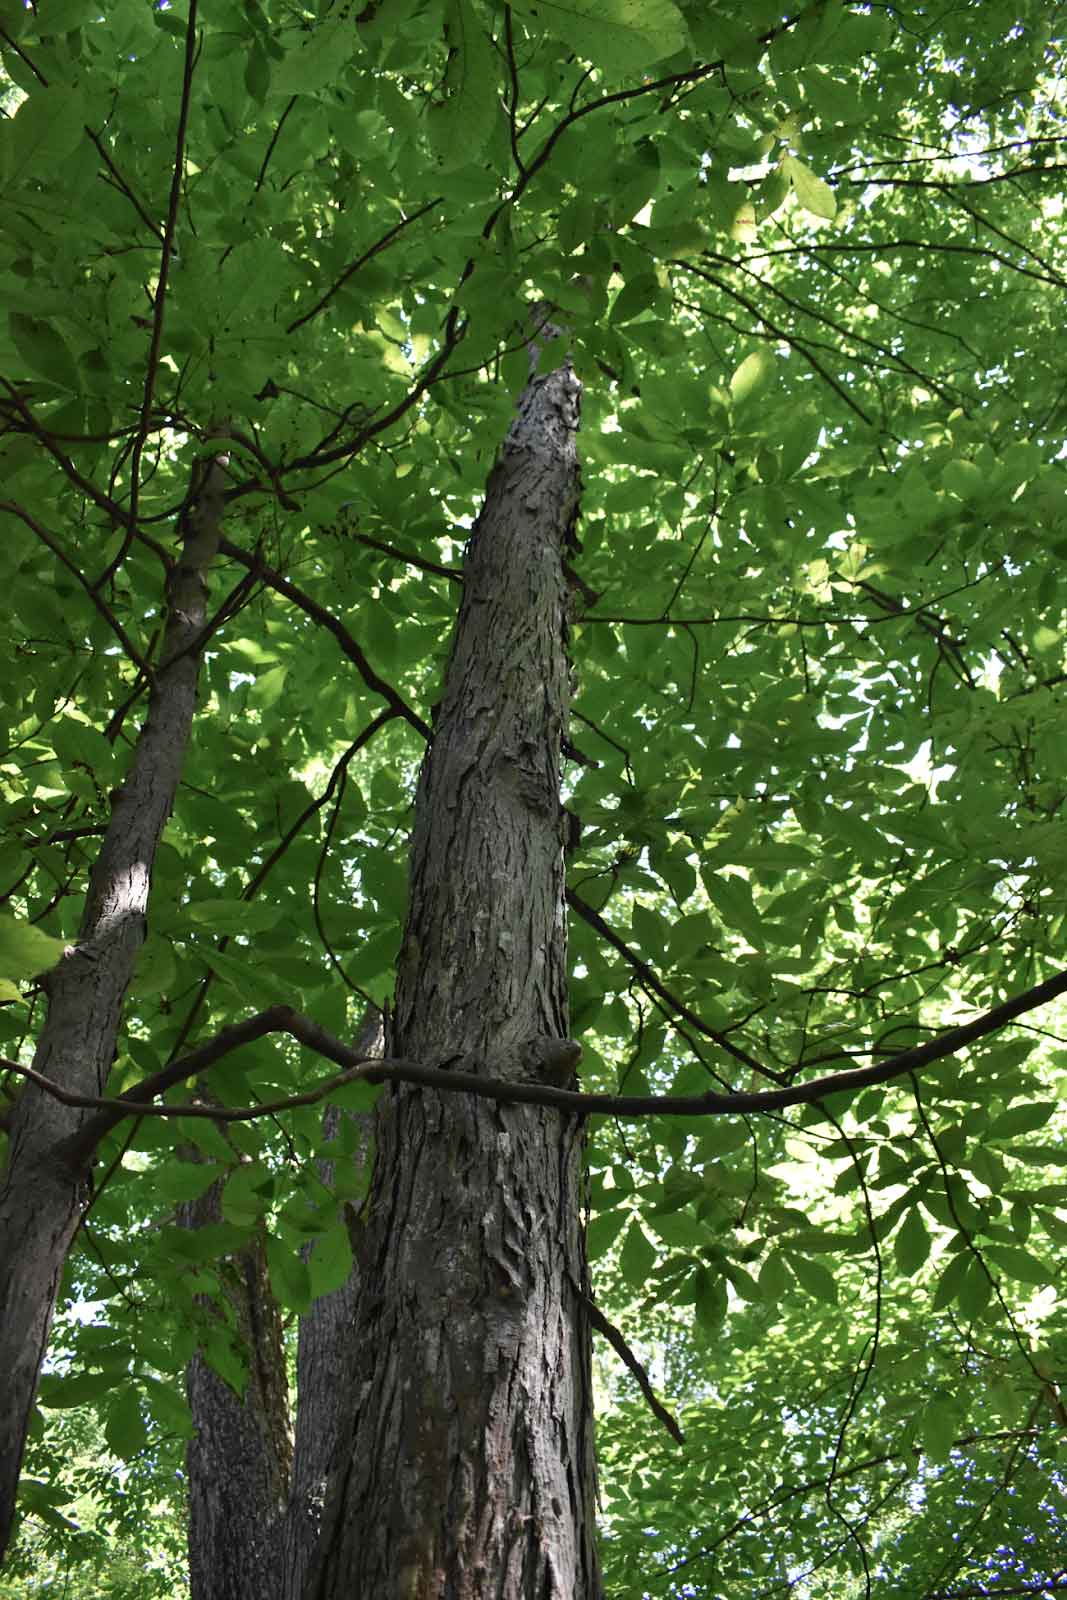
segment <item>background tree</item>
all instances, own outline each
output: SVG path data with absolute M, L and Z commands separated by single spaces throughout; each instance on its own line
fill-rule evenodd
M 94 1304 L 92 1320 L 63 1319 L 23 1493 L 31 1539 L 74 1537 L 62 1526 L 64 1406 L 96 1405 L 108 1449 L 153 1482 L 190 1426 L 177 1376 L 191 1363 L 197 1442 L 188 1467 L 215 1508 L 237 1434 L 265 1452 L 232 1570 L 297 1582 L 317 1520 L 323 1459 L 301 1477 L 301 1412 L 323 1439 L 316 1377 L 361 1358 L 384 1310 L 352 1274 L 352 1234 L 369 1257 L 419 1235 L 380 1232 L 388 1193 L 447 1194 L 449 1138 L 411 1150 L 405 1119 L 441 1116 L 476 1146 L 498 1117 L 541 1173 L 533 1130 L 574 1126 L 594 1106 L 505 1055 L 488 958 L 436 1017 L 425 1009 L 432 962 L 406 906 L 415 775 L 461 595 L 468 619 L 481 593 L 457 559 L 529 370 L 527 305 L 552 305 L 584 388 L 582 549 L 567 556 L 577 677 L 563 783 L 570 811 L 571 1029 L 584 1046 L 583 1088 L 611 1096 L 588 1123 L 590 1249 L 597 1295 L 686 1415 L 684 1452 L 631 1400 L 610 1409 L 602 1429 L 605 1583 L 610 1592 L 966 1593 L 1062 1588 L 1050 1452 L 1063 1424 L 1055 1247 L 1064 1240 L 1055 1025 L 1030 1015 L 1067 986 L 1058 973 L 1063 917 L 1063 539 L 1058 11 L 916 6 L 486 5 L 393 0 L 349 10 L 121 3 L 103 18 L 90 0 L 5 7 L 3 945 L 10 990 L 1 1016 L 14 1096 L 1 1210 L 10 1472 L 75 1229 L 61 1305 Z M 361 1123 L 376 1091 L 346 1045 L 400 982 L 376 1188 L 368 1207 Z M 553 694 L 510 784 L 543 871 L 556 828 Z M 438 1428 L 408 1457 L 410 1528 L 397 1531 L 386 1559 L 431 1582 L 458 1547 L 465 1516 L 450 1502 L 456 1544 L 416 1554 Z M 284 1344 L 275 1309 L 305 1322 L 296 1469 L 287 1464 Z M 352 1501 L 336 1490 L 318 1592 L 351 1580 Z M 486 599 L 545 627 L 545 600 L 510 562 Z M 582 1362 L 582 1314 L 605 1326 L 574 1280 L 562 1359 Z M 438 727 L 467 732 L 478 704 L 446 684 Z M 198 1593 L 230 1581 L 193 1534 Z M 580 1443 L 541 1430 L 550 1472 Z M 325 1052 L 346 1075 L 322 1118 Z M 568 372 L 550 346 L 530 397 Z M 463 1203 L 502 1198 L 485 1164 Z M 99 1492 L 121 1528 L 122 1477 Z M 560 1262 L 522 1258 L 539 1290 Z

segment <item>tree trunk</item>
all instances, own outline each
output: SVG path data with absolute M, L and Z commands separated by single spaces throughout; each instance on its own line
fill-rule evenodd
M 240 1397 L 197 1350 L 187 1368 L 186 1385 L 195 1431 L 187 1449 L 189 1582 L 192 1600 L 260 1600 L 276 1591 L 292 1459 L 285 1354 L 281 1321 L 269 1282 L 263 1237 L 227 1260 L 225 1290 L 236 1324 L 235 1334 L 248 1367 L 244 1395 Z M 194 1228 L 221 1221 L 221 1183 L 216 1183 L 197 1201 L 183 1209 L 183 1223 Z
M 297 1406 L 292 1484 L 286 1527 L 286 1545 L 283 1563 L 284 1586 L 278 1600 L 302 1600 L 308 1574 L 318 1546 L 329 1471 L 338 1443 L 343 1408 L 340 1403 L 347 1381 L 348 1359 L 359 1280 L 356 1264 L 343 1287 L 319 1298 L 300 1320 L 297 1355 Z M 368 1113 L 343 1113 L 338 1107 L 328 1107 L 323 1119 L 326 1140 L 337 1137 L 343 1115 L 361 1124 L 363 1134 L 357 1159 L 362 1167 L 370 1158 L 371 1119 Z M 370 1012 L 353 1046 L 361 1056 L 384 1055 L 383 1016 L 376 1010 Z M 333 1184 L 335 1161 L 320 1161 L 318 1174 L 327 1188 Z
M 357 1278 L 356 1268 L 341 1288 L 318 1299 L 299 1323 L 295 1447 L 291 1437 L 285 1353 L 281 1321 L 269 1281 L 262 1241 L 229 1260 L 226 1292 L 249 1373 L 243 1394 L 238 1394 L 197 1351 L 186 1372 L 187 1393 L 195 1431 L 187 1451 L 190 1600 L 299 1600 L 317 1541 L 327 1473 L 337 1436 L 338 1396 L 342 1390 Z M 186 1226 L 197 1227 L 221 1220 L 221 1182 L 181 1211 Z M 383 1054 L 382 1017 L 375 1010 L 363 1026 L 353 1046 L 364 1056 Z M 326 1141 L 336 1137 L 344 1112 L 328 1106 L 322 1122 Z M 335 1159 L 319 1160 L 318 1177 L 327 1188 L 333 1184 Z
M 593 1535 L 594 1487 L 588 1332 L 580 1300 L 585 1274 L 580 1208 L 581 1132 L 578 1123 L 553 1111 L 399 1087 L 380 1104 L 376 1174 L 361 1253 L 345 1431 L 335 1463 L 318 1561 L 307 1594 L 319 1600 L 481 1600 L 594 1600 L 601 1592 Z M 403 1055 L 505 1077 L 568 1076 L 578 1053 L 567 1036 L 564 886 L 559 769 L 569 699 L 564 548 L 572 538 L 581 485 L 575 444 L 580 387 L 568 363 L 525 389 L 468 547 L 463 598 L 431 750 L 424 761 L 417 800 L 408 920 L 400 964 L 393 1049 Z
M 174 801 L 195 708 L 201 635 L 206 615 L 205 573 L 217 549 L 224 479 L 219 465 L 206 466 L 195 501 L 184 520 L 182 552 L 167 579 L 167 624 L 148 712 L 127 777 L 112 796 L 112 817 L 90 877 L 78 942 L 45 981 L 49 1010 L 34 1058 L 35 1069 L 68 1091 L 85 1096 L 103 1094 L 114 1056 L 125 996 L 144 937 L 151 872 L 158 842 Z M 0 1368 L 4 1385 L 0 1419 L 0 1557 L 9 1540 L 25 1439 L 64 1263 L 88 1196 L 88 1162 L 64 1159 L 63 1147 L 92 1112 L 64 1105 L 30 1083 L 22 1092 L 12 1115 L 7 1165 L 0 1181 Z

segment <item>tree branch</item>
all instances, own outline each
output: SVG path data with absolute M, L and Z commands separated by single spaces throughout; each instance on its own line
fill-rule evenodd
M 343 652 L 356 666 L 368 688 L 385 700 L 394 713 L 405 720 L 428 742 L 433 738 L 430 728 L 407 703 L 395 688 L 377 674 L 356 641 L 333 614 L 275 569 L 266 564 L 257 553 L 251 553 L 225 539 L 219 545 L 221 553 L 245 566 L 259 577 L 268 586 L 291 601 L 334 636 Z
M 15 502 L 5 501 L 0 503 L 0 512 L 7 512 L 19 518 L 45 545 L 86 591 L 92 603 L 118 639 L 125 653 L 149 681 L 153 682 L 153 670 L 133 643 L 110 607 L 85 576 L 77 565 L 64 551 L 56 539 L 27 511 Z
M 587 1093 L 554 1087 L 550 1082 L 518 1082 L 397 1058 L 368 1060 L 309 1018 L 281 1004 L 226 1029 L 199 1048 L 114 1098 L 73 1094 L 32 1069 L 0 1057 L 0 1068 L 24 1077 L 62 1103 L 98 1111 L 78 1133 L 55 1148 L 56 1158 L 74 1167 L 84 1166 L 105 1134 L 127 1116 L 201 1117 L 223 1122 L 247 1121 L 318 1102 L 352 1082 L 408 1083 L 446 1092 L 468 1092 L 503 1104 L 541 1104 L 578 1117 L 596 1114 L 638 1118 L 654 1115 L 694 1117 L 778 1111 L 890 1081 L 959 1052 L 1018 1017 L 1067 992 L 1067 972 L 1061 972 L 969 1022 L 872 1066 L 831 1074 L 804 1083 L 770 1091 L 640 1096 Z M 282 1032 L 345 1069 L 298 1095 L 246 1108 L 152 1104 L 152 1098 L 203 1072 L 237 1047 L 274 1032 Z M 582 1049 L 574 1040 L 530 1040 L 526 1055 L 543 1078 L 572 1070 Z M 492 1067 L 494 1063 L 459 1058 L 461 1066 Z

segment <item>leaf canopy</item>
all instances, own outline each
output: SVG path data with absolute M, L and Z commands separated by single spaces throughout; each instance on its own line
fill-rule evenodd
M 53 0 L 4 8 L 0 372 L 5 674 L 0 690 L 0 939 L 4 1054 L 22 1062 L 37 1014 L 12 992 L 76 939 L 86 875 L 145 709 L 167 568 L 195 462 L 225 451 L 229 508 L 193 745 L 154 873 L 149 931 L 109 1092 L 119 1093 L 203 1035 L 281 1000 L 348 1037 L 363 1006 L 391 993 L 404 913 L 412 794 L 458 599 L 460 551 L 527 370 L 526 306 L 549 301 L 566 321 L 583 386 L 585 484 L 572 642 L 577 682 L 565 800 L 583 824 L 571 862 L 573 1010 L 588 1088 L 638 1093 L 769 1087 L 890 1057 L 1061 968 L 1065 922 L 1064 473 L 1062 8 L 820 3 L 789 16 L 769 2 L 381 0 L 358 9 L 218 0 L 209 7 Z M 590 1240 L 599 1297 L 654 1369 L 688 1436 L 680 1453 L 604 1358 L 604 1553 L 612 1593 L 917 1597 L 1062 1567 L 1057 1469 L 1067 1340 L 1056 1275 L 1067 1226 L 1059 1023 L 1045 1012 L 915 1076 L 774 1117 L 595 1123 L 590 1151 Z M 177 1377 L 205 1327 L 197 1296 L 221 1296 L 217 1263 L 267 1220 L 270 1284 L 295 1315 L 348 1270 L 344 1163 L 326 1200 L 314 1172 L 324 1144 L 319 1107 L 271 1123 L 149 1118 L 117 1128 L 99 1152 L 105 1180 L 70 1266 L 67 1308 L 91 1301 L 94 1321 L 65 1318 L 27 1469 L 25 1566 L 78 1542 L 53 1495 L 83 1400 L 97 1407 L 107 1450 L 165 1478 L 186 1424 Z M 211 1093 L 241 1107 L 297 1093 L 322 1073 L 299 1049 L 261 1039 L 211 1069 Z M 175 1206 L 227 1172 L 223 1221 L 194 1235 L 174 1225 Z M 211 1357 L 231 1382 L 240 1365 L 224 1340 Z M 300 1251 L 311 1226 L 324 1244 L 310 1272 Z

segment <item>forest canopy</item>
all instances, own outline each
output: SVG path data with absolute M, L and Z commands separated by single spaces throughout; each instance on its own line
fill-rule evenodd
M 435 734 L 469 539 L 521 397 L 568 362 L 581 386 L 581 509 L 565 560 L 572 705 L 562 748 L 570 1023 L 581 1081 L 548 1083 L 543 1115 L 582 1116 L 604 1594 L 619 1598 L 939 1599 L 1066 1592 L 1064 1505 L 1067 994 L 1067 593 L 1063 7 L 1039 3 L 775 4 L 767 0 L 373 0 L 369 2 L 1 0 L 0 631 L 0 1040 L 8 1198 L 31 1094 L 78 1177 L 70 1245 L 22 1467 L 19 1523 L 0 1594 L 183 1595 L 188 1365 L 197 1353 L 236 1399 L 256 1389 L 248 1306 L 271 1307 L 292 1379 L 299 1325 L 350 1281 L 371 1180 L 366 1117 L 407 1078 L 373 1079 L 353 1043 L 421 954 L 406 937 L 418 767 Z M 94 1081 L 34 1060 L 57 970 L 76 964 L 123 784 L 178 658 L 187 662 L 190 730 L 151 850 L 114 1047 Z M 201 619 L 178 588 L 206 507 L 218 525 Z M 224 1265 L 257 1250 L 263 1275 L 241 1311 Z M 440 1058 L 421 1066 L 485 1074 L 484 1063 Z

